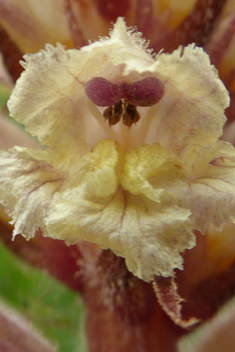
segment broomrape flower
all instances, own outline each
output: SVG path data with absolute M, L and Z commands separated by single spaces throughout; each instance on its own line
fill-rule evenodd
M 210 63 L 208 55 L 201 49 L 192 44 L 184 48 L 179 48 L 171 54 L 160 53 L 154 56 L 140 33 L 126 27 L 123 19 L 119 18 L 109 36 L 78 50 L 74 49 L 67 50 L 61 45 L 47 45 L 46 49 L 34 54 L 25 55 L 24 71 L 16 86 L 8 103 L 10 114 L 19 122 L 25 124 L 27 131 L 36 136 L 44 148 L 42 149 L 16 147 L 0 152 L 0 196 L 15 225 L 13 237 L 20 233 L 28 239 L 34 236 L 35 231 L 40 228 L 44 236 L 65 240 L 69 245 L 81 239 L 99 244 L 102 248 L 109 248 L 117 255 L 125 258 L 128 269 L 144 281 L 151 281 L 155 275 L 172 276 L 175 268 L 183 269 L 181 253 L 195 245 L 193 229 L 205 232 L 209 224 L 221 230 L 229 218 L 234 219 L 235 213 L 235 155 L 234 148 L 227 142 L 219 140 L 226 120 L 224 110 L 229 104 L 228 94 L 215 69 Z

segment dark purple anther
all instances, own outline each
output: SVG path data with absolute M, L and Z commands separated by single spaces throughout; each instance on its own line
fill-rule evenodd
M 150 106 L 155 104 L 159 102 L 164 94 L 164 84 L 160 80 L 155 77 L 148 77 L 146 78 L 141 80 L 133 83 L 124 83 L 122 88 L 124 93 L 123 99 L 124 98 L 130 103 L 137 106 Z
M 114 105 L 114 104 L 122 99 L 123 92 L 121 90 L 120 86 L 112 83 L 109 81 L 101 77 L 96 77 L 87 82 L 85 89 L 85 91 L 90 100 L 96 105 L 101 107 Z

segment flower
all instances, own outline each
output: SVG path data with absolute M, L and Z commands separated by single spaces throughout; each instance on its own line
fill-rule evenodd
M 21 52 L 37 52 L 40 48 L 44 47 L 45 43 L 49 43 L 54 44 L 58 41 L 69 46 L 73 45 L 66 19 L 64 8 L 63 0 L 38 1 L 34 0 L 30 1 L 26 0 L 3 0 L 0 4 L 0 21 L 1 25 L 17 45 Z
M 19 122 L 25 124 L 27 131 L 38 138 L 45 150 L 17 147 L 0 152 L 0 196 L 15 224 L 13 237 L 20 233 L 28 239 L 34 236 L 35 231 L 40 228 L 45 236 L 62 239 L 71 244 L 83 239 L 111 249 L 114 253 L 125 258 L 128 269 L 144 281 L 151 281 L 155 275 L 172 276 L 175 268 L 182 269 L 183 260 L 180 253 L 195 246 L 193 228 L 205 232 L 210 222 L 216 229 L 221 229 L 227 221 L 235 215 L 234 195 L 235 191 L 235 179 L 234 175 L 235 159 L 234 148 L 229 143 L 219 140 L 226 120 L 224 110 L 229 104 L 228 94 L 215 69 L 210 63 L 208 55 L 201 49 L 192 44 L 184 48 L 179 48 L 171 54 L 160 53 L 154 56 L 139 32 L 126 27 L 123 19 L 119 17 L 110 35 L 79 50 L 75 49 L 65 50 L 62 45 L 47 45 L 45 50 L 25 56 L 25 71 L 19 79 L 8 103 L 10 114 Z

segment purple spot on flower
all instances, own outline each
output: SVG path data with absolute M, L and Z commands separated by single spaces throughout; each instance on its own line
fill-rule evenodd
M 131 83 L 124 83 L 123 88 L 124 94 L 123 98 L 125 99 L 132 104 L 138 106 L 150 106 L 155 104 L 159 102 L 164 94 L 164 84 L 160 80 L 155 77 L 149 77 L 144 79 L 130 84 Z
M 96 77 L 92 79 L 86 84 L 85 91 L 90 100 L 96 105 L 99 106 L 109 106 L 114 105 L 114 104 L 122 99 L 123 93 L 120 86 L 116 84 L 114 84 L 107 80 L 101 77 Z

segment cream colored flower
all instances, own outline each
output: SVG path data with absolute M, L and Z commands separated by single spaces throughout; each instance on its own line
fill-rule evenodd
M 15 42 L 21 52 L 35 52 L 44 47 L 45 43 L 49 43 L 54 44 L 58 41 L 71 47 L 73 44 L 70 32 L 68 26 L 64 9 L 64 0 L 1 0 L 0 3 L 0 24 L 9 35 L 13 42 Z
M 228 94 L 203 50 L 192 45 L 169 54 L 152 55 L 140 34 L 126 27 L 123 19 L 119 18 L 110 36 L 80 49 L 65 50 L 60 44 L 56 47 L 47 44 L 46 50 L 25 56 L 25 71 L 18 81 L 8 104 L 11 115 L 19 122 L 25 124 L 28 132 L 37 137 L 45 149 L 41 150 L 17 147 L 0 153 L 0 196 L 15 224 L 14 236 L 20 233 L 27 238 L 33 237 L 36 229 L 40 228 L 44 235 L 63 240 L 70 244 L 82 239 L 96 243 L 125 258 L 129 270 L 144 280 L 149 281 L 156 275 L 171 276 L 175 268 L 182 268 L 183 259 L 179 253 L 196 245 L 192 229 L 204 231 L 210 223 L 220 230 L 235 213 L 235 155 L 233 147 L 228 143 L 217 140 L 221 135 L 225 121 L 224 110 L 229 104 Z

